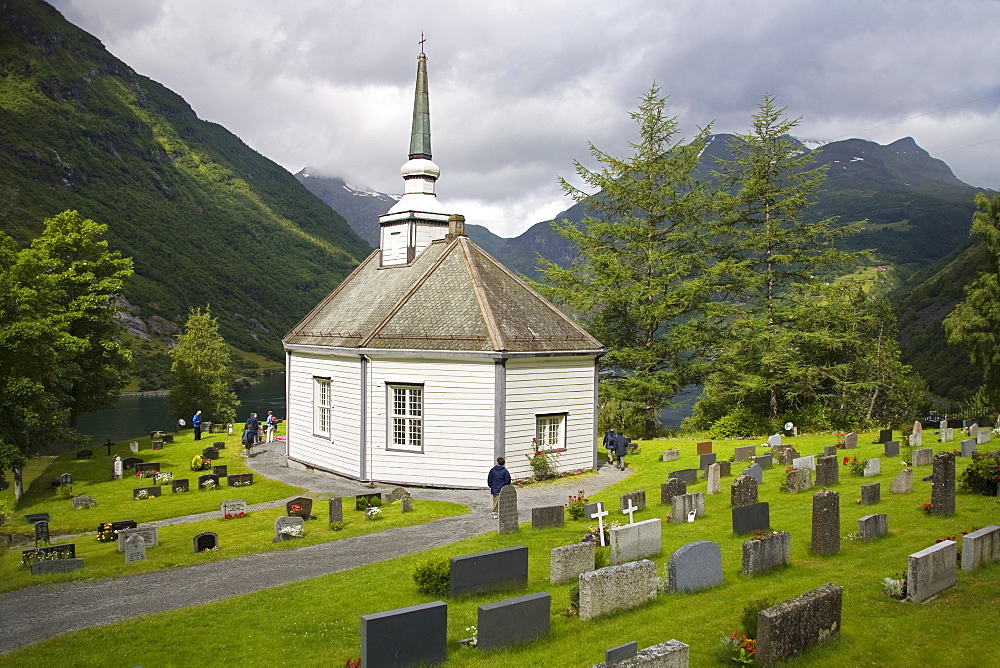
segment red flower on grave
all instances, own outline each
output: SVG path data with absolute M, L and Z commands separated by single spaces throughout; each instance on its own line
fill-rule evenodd
M 851 457 L 845 456 L 843 460 L 843 465 L 847 465 L 849 462 Z

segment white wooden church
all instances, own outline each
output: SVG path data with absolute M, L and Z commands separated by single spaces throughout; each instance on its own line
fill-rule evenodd
M 409 161 L 403 165 L 404 195 L 380 220 L 380 247 L 285 336 L 287 392 L 287 465 L 329 472 L 364 481 L 460 488 L 485 488 L 487 472 L 502 455 L 513 478 L 531 476 L 528 456 L 538 450 L 550 452 L 558 471 L 596 467 L 597 363 L 605 348 L 600 343 L 464 235 L 464 217 L 450 214 L 435 196 L 435 183 L 441 171 L 431 158 L 426 56 L 419 54 Z

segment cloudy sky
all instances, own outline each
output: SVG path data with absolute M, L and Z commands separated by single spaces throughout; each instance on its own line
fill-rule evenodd
M 465 0 L 390 1 L 386 0 L 50 0 L 71 21 L 97 36 L 115 56 L 184 97 L 202 118 L 222 124 L 255 149 L 293 172 L 304 168 L 388 193 L 402 191 L 398 169 L 406 159 L 418 43 L 422 30 L 427 40 L 434 159 L 442 169 L 437 195 L 449 209 L 508 237 L 567 208 L 556 177 L 573 175 L 573 158 L 588 163 L 588 141 L 613 154 L 625 155 L 635 131 L 627 113 L 655 80 L 670 97 L 669 107 L 688 136 L 711 121 L 716 132 L 742 132 L 765 91 L 801 120 L 799 138 L 830 141 L 857 136 L 884 144 L 907 136 L 950 165 L 958 177 L 976 186 L 1000 189 L 1000 44 L 1000 3 L 955 1 L 635 0 L 624 1 L 558 0 L 472 2 Z

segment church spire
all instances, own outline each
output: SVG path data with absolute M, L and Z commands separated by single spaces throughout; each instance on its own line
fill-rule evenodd
M 431 159 L 429 103 L 426 61 L 426 54 L 421 50 L 418 59 L 418 63 L 413 112 L 409 159 Z M 424 41 L 422 33 L 421 46 Z

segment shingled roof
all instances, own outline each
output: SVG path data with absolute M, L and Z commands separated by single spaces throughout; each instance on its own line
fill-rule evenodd
M 464 235 L 449 241 L 435 241 L 406 266 L 379 267 L 379 250 L 371 255 L 284 337 L 285 344 L 346 348 L 507 352 L 602 351 L 604 346 Z

